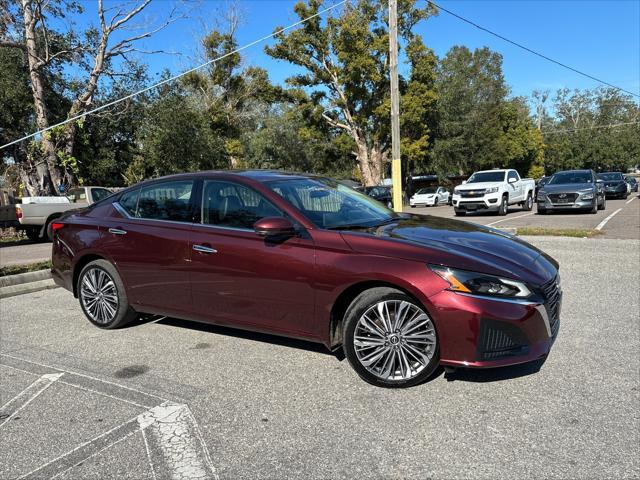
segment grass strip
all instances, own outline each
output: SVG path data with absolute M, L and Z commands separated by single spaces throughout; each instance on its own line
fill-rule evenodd
M 29 264 L 15 265 L 0 267 L 0 277 L 4 276 L 13 275 L 29 272 L 38 271 L 40 270 L 51 269 L 51 261 L 43 261 L 41 262 L 33 263 Z
M 517 235 L 522 236 L 561 236 L 583 238 L 590 238 L 602 234 L 602 231 L 593 229 L 571 229 L 567 228 L 561 229 L 538 227 L 517 227 Z

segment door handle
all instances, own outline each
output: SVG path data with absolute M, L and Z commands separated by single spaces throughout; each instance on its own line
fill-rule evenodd
M 110 228 L 108 229 L 109 233 L 116 235 L 125 235 L 127 232 L 124 230 L 116 228 Z
M 212 254 L 217 253 L 217 250 L 211 247 L 210 247 L 203 245 L 193 245 L 193 250 L 201 253 Z

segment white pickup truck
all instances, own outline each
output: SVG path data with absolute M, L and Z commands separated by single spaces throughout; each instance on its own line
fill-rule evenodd
M 509 205 L 521 205 L 523 210 L 528 211 L 532 209 L 534 200 L 535 180 L 526 178 L 522 179 L 517 171 L 512 169 L 497 169 L 476 172 L 462 185 L 455 188 L 452 198 L 452 202 L 457 216 L 464 216 L 467 212 L 484 211 L 496 211 L 500 215 L 507 215 Z
M 85 207 L 102 199 L 112 194 L 112 191 L 103 187 L 85 186 L 70 189 L 66 196 L 54 197 L 23 197 L 17 203 L 0 207 L 0 226 L 4 228 L 9 227 L 14 227 L 19 230 L 24 230 L 28 238 L 33 241 L 51 240 L 52 234 L 50 227 L 51 222 L 62 215 L 66 211 Z

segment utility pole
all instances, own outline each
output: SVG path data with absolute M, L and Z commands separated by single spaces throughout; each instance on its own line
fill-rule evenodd
M 397 18 L 397 0 L 389 0 L 389 55 L 390 77 L 391 99 L 391 124 L 392 146 L 392 175 L 393 207 L 396 212 L 401 212 L 403 208 L 402 201 L 402 173 L 400 149 L 399 99 L 398 62 Z

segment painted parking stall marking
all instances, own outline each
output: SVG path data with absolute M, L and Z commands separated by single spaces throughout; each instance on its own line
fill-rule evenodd
M 54 373 L 52 374 L 44 374 L 34 382 L 0 408 L 0 428 L 13 418 L 16 414 L 32 402 L 42 393 L 62 376 L 64 373 Z
M 526 217 L 534 214 L 534 212 L 530 212 L 525 214 L 514 217 L 504 218 L 487 224 L 486 226 L 492 226 L 499 223 L 509 220 L 514 220 L 520 218 Z
M 159 396 L 106 380 L 7 354 L 0 354 L 0 365 L 38 377 L 34 382 L 0 408 L 0 428 L 29 404 L 37 405 L 36 399 L 54 382 L 76 389 L 82 390 L 139 407 L 143 410 L 138 416 L 112 428 L 22 475 L 22 479 L 57 478 L 90 459 L 106 451 L 115 445 L 139 433 L 143 438 L 150 471 L 154 480 L 177 479 L 217 480 L 218 476 L 197 421 L 187 404 L 173 402 Z M 42 374 L 42 370 L 49 373 Z
M 621 211 L 622 211 L 622 208 L 619 208 L 607 217 L 599 224 L 596 226 L 596 230 L 602 230 L 607 223 L 612 218 Z

